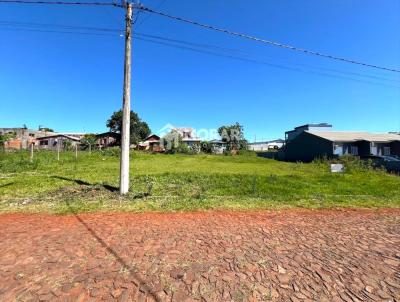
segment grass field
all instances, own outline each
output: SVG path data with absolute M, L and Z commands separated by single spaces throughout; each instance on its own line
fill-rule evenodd
M 319 208 L 342 207 L 400 207 L 400 177 L 366 167 L 355 161 L 348 161 L 346 174 L 330 174 L 328 162 L 321 162 L 308 164 L 280 162 L 249 155 L 235 156 L 187 155 L 175 155 L 131 153 L 131 193 L 121 199 L 116 189 L 118 185 L 119 159 L 113 152 L 102 153 L 96 152 L 89 154 L 82 151 L 76 160 L 71 152 L 63 152 L 59 163 L 54 152 L 38 152 L 31 164 L 28 152 L 0 153 L 0 212 L 10 212 L 14 211 L 62 213 L 88 211 L 110 210 L 127 211 L 172 211 L 210 209 L 276 209 L 292 207 Z

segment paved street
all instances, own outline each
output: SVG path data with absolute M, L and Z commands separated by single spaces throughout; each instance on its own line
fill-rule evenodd
M 160 214 L 122 214 L 100 213 L 62 216 L 11 214 L 0 215 L 0 301 L 246 301 L 400 301 L 400 210 L 369 211 L 365 210 L 328 210 L 322 211 L 291 210 L 276 212 L 215 212 Z

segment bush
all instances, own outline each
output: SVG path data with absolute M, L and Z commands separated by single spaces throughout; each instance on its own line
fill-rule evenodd
M 17 151 L 15 156 L 5 153 L 0 156 L 0 173 L 14 173 L 19 172 L 36 170 L 39 164 L 39 159 L 36 158 L 32 161 L 30 160 L 29 153 L 24 151 Z
M 201 144 L 201 152 L 209 154 L 213 153 L 212 152 L 212 144 L 210 142 L 206 141 L 202 141 Z
M 181 143 L 176 150 L 177 153 L 187 154 L 191 153 L 191 149 L 185 144 L 183 144 Z
M 340 157 L 332 159 L 329 159 L 325 156 L 321 158 L 318 158 L 313 161 L 313 164 L 318 166 L 321 167 L 326 167 L 328 168 L 330 164 L 343 164 L 344 168 L 345 168 L 345 172 L 349 173 L 362 172 L 367 172 L 373 170 L 374 170 L 371 160 L 365 161 L 367 160 L 361 160 L 359 157 L 350 155 L 345 155 Z
M 121 151 L 120 147 L 110 147 L 101 150 L 101 154 L 104 156 L 110 156 L 119 157 L 121 152 Z
M 238 153 L 239 155 L 246 156 L 255 156 L 253 157 L 257 156 L 257 153 L 255 151 L 249 150 L 239 150 Z

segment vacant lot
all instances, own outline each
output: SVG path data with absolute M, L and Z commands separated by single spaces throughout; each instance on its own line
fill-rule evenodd
M 119 164 L 118 152 L 109 151 L 91 153 L 81 152 L 76 160 L 73 153 L 63 152 L 59 163 L 54 152 L 36 152 L 34 161 L 30 163 L 28 152 L 4 153 L 0 155 L 0 211 L 5 212 L 16 211 L 61 213 L 104 210 L 149 211 L 166 211 L 208 209 L 270 209 L 294 207 L 319 208 L 342 207 L 400 207 L 400 177 L 363 167 L 357 162 L 348 163 L 346 174 L 340 175 L 330 173 L 328 163 L 314 163 L 308 164 L 279 162 L 248 155 L 244 156 L 174 155 L 131 153 L 131 194 L 121 199 L 117 193 Z

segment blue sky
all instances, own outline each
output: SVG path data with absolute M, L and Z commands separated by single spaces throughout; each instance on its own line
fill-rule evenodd
M 194 51 L 133 39 L 132 107 L 156 132 L 167 123 L 177 126 L 190 126 L 196 128 L 214 128 L 237 121 L 244 125 L 246 136 L 250 141 L 283 137 L 285 131 L 302 124 L 316 122 L 331 122 L 336 130 L 400 131 L 400 74 L 362 67 L 306 55 L 245 40 L 152 15 L 141 13 L 135 25 L 136 32 L 209 45 L 213 54 Z M 106 131 L 105 122 L 110 115 L 121 107 L 124 39 L 117 34 L 100 36 L 15 30 L 15 26 L 4 25 L 4 22 L 26 22 L 123 29 L 123 10 L 111 7 L 53 6 L 0 4 L 0 127 L 28 125 L 31 129 L 43 124 L 58 131 L 82 132 Z M 400 0 L 306 1 L 267 1 L 263 0 L 243 1 L 214 0 L 192 1 L 168 0 L 142 0 L 144 5 L 172 14 L 259 37 L 374 64 L 400 69 Z

